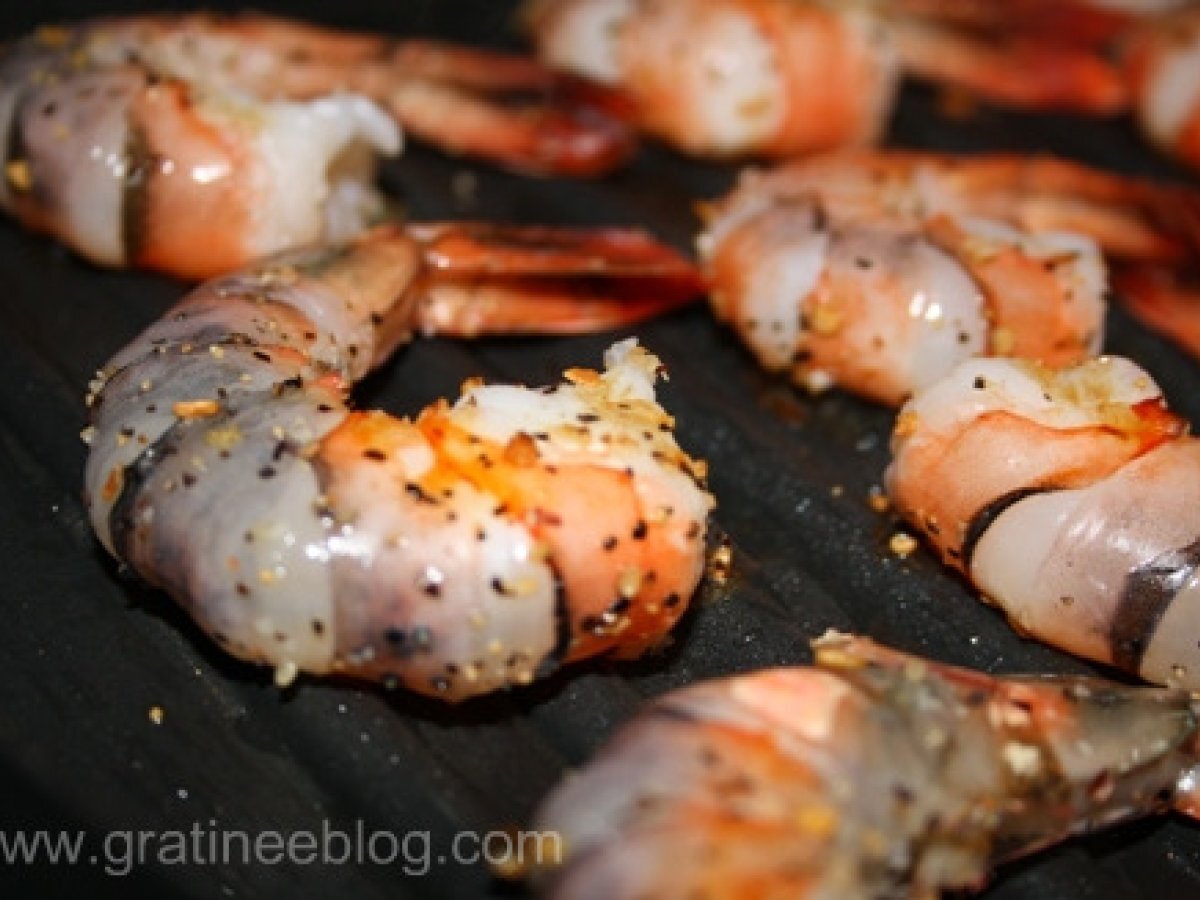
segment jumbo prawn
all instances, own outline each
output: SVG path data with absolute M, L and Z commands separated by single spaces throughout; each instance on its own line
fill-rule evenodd
M 1200 199 L 1189 188 L 1122 177 L 1064 160 L 1003 154 L 962 157 L 923 152 L 859 151 L 823 155 L 766 170 L 750 170 L 727 197 L 703 207 L 706 226 L 698 241 L 717 316 L 730 324 L 766 368 L 787 373 L 799 384 L 816 390 L 834 385 L 891 405 L 942 377 L 965 358 L 982 355 L 1021 356 L 1058 367 L 1080 361 L 1099 351 L 1110 276 L 1130 309 L 1152 327 L 1183 329 L 1200 307 L 1186 282 L 1200 238 Z
M 899 414 L 892 444 L 893 458 L 885 482 L 897 512 L 930 541 L 947 565 L 966 575 L 989 601 L 1000 607 L 1019 631 L 1073 653 L 1114 666 L 1154 682 L 1200 690 L 1200 488 L 1200 439 L 1186 435 L 1187 424 L 1167 410 L 1161 392 L 1150 376 L 1129 360 L 1106 356 L 1054 374 L 1028 361 L 972 359 L 912 400 Z
M 551 73 L 525 58 L 440 44 L 330 31 L 291 20 L 254 15 L 161 15 L 93 20 L 70 27 L 47 27 L 7 47 L 0 61 L 0 132 L 6 136 L 0 206 L 32 229 L 49 233 L 98 264 L 153 268 L 195 279 L 221 274 L 271 252 L 318 241 L 345 240 L 381 215 L 383 204 L 370 178 L 377 158 L 400 151 L 400 126 L 451 151 L 483 157 L 525 172 L 594 175 L 624 159 L 632 149 L 631 136 L 604 89 Z
M 943 890 L 980 889 L 995 865 L 1084 831 L 1171 808 L 1195 812 L 1199 736 L 1196 703 L 1184 691 L 1119 685 L 1097 678 L 1059 676 L 995 677 L 910 656 L 857 637 L 829 634 L 814 643 L 816 666 L 772 669 L 693 685 L 659 698 L 621 730 L 593 761 L 553 792 L 535 818 L 545 852 L 536 876 L 555 900 L 721 898 L 937 898 Z
M 580 234 L 474 225 L 376 229 L 351 243 L 286 254 L 202 286 L 115 356 L 93 385 L 85 493 L 92 523 L 103 545 L 147 581 L 168 591 L 225 650 L 240 658 L 272 666 L 281 684 L 302 672 L 347 674 L 454 700 L 529 681 L 563 663 L 603 654 L 629 658 L 657 644 L 683 613 L 701 572 L 710 497 L 703 487 L 704 466 L 675 445 L 672 419 L 654 400 L 658 360 L 631 340 L 610 349 L 604 372 L 573 368 L 562 384 L 536 389 L 469 382 L 456 404 L 434 403 L 411 420 L 348 409 L 349 388 L 416 332 L 466 336 L 514 331 L 574 332 L 624 324 L 690 297 L 698 284 L 687 262 L 635 232 Z
M 789 0 L 531 0 L 526 17 L 540 57 L 550 65 L 608 84 L 628 95 L 636 122 L 647 131 L 688 153 L 712 157 L 759 156 L 780 157 L 876 142 L 886 126 L 903 72 L 964 88 L 987 98 L 1024 107 L 1111 113 L 1125 107 L 1128 91 L 1120 69 L 1087 43 L 1060 39 L 1067 34 L 1110 35 L 1127 17 L 1080 1 L 1053 4 L 1059 28 L 1046 23 L 1046 3 L 942 2 L 923 0 L 836 3 Z

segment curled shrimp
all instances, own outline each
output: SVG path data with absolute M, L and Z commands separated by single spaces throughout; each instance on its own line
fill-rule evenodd
M 977 197 L 966 182 L 975 163 L 963 162 L 959 170 L 942 157 L 866 153 L 829 156 L 744 176 L 732 194 L 705 209 L 707 225 L 698 242 L 710 283 L 713 306 L 719 318 L 730 323 L 766 368 L 789 373 L 797 383 L 818 391 L 834 385 L 883 403 L 898 404 L 916 390 L 941 378 L 963 359 L 982 354 L 1020 355 L 1060 366 L 1096 354 L 1102 341 L 1107 276 L 1098 248 L 1090 238 L 1063 231 L 1025 229 L 987 208 L 986 186 Z
M 1062 160 L 1001 154 L 961 157 L 925 152 L 859 151 L 828 154 L 745 174 L 730 195 L 703 208 L 707 226 L 698 241 L 717 317 L 730 323 L 766 368 L 789 373 L 797 383 L 818 390 L 834 384 L 884 403 L 895 403 L 943 376 L 965 358 L 981 355 L 1021 356 L 1059 367 L 1093 356 L 1101 346 L 1106 295 L 1110 276 L 1122 299 L 1146 323 L 1186 340 L 1184 329 L 1200 335 L 1200 298 L 1190 282 L 1200 241 L 1200 198 L 1188 188 L 1127 178 Z
M 313 242 L 344 240 L 379 218 L 383 204 L 371 184 L 376 158 L 400 151 L 400 125 L 453 151 L 476 154 L 526 171 L 595 174 L 625 157 L 631 148 L 629 130 L 607 109 L 604 92 L 552 74 L 530 60 L 437 44 L 329 31 L 285 19 L 255 16 L 163 15 L 94 20 L 66 28 L 44 28 L 7 48 L 0 60 L 0 128 L 6 136 L 0 206 L 29 227 L 48 233 L 103 265 L 149 267 L 192 278 L 212 277 L 272 252 Z M 507 106 L 506 94 L 542 95 L 538 105 Z
M 1058 30 L 1017 27 L 1040 19 L 1028 4 L 961 3 L 913 2 L 797 2 L 793 0 L 532 0 L 525 15 L 540 57 L 550 65 L 617 87 L 629 96 L 638 124 L 685 152 L 706 156 L 784 156 L 876 142 L 886 126 L 902 72 L 959 85 L 991 99 L 1024 106 L 1109 111 L 1123 107 L 1127 93 L 1120 70 L 1090 47 L 1053 39 Z M 997 20 L 997 8 L 1015 20 L 1004 24 L 1017 36 L 1008 41 L 975 34 L 964 25 Z M 1071 24 L 1094 19 L 1087 3 L 1068 3 Z
M 1031 363 L 1008 360 L 971 360 L 908 403 L 897 420 L 886 484 L 897 511 L 934 546 L 946 563 L 966 575 L 992 603 L 1000 607 L 1019 631 L 1081 656 L 1114 666 L 1157 683 L 1200 689 L 1198 550 L 1200 530 L 1200 440 L 1186 435 L 1186 424 L 1166 409 L 1160 390 L 1148 374 L 1126 359 L 1105 356 L 1053 374 Z
M 621 324 L 685 299 L 697 281 L 682 258 L 633 232 L 583 234 L 460 226 L 378 228 L 348 244 L 293 252 L 201 286 L 112 359 L 94 384 L 85 491 L 92 525 L 106 548 L 151 584 L 165 589 L 231 655 L 272 666 L 281 684 L 302 672 L 351 674 L 453 701 L 533 679 L 563 663 L 603 653 L 629 658 L 656 644 L 682 614 L 700 574 L 709 497 L 703 487 L 704 466 L 675 445 L 672 419 L 653 399 L 658 360 L 629 341 L 609 351 L 606 371 L 570 370 L 564 383 L 535 389 L 468 382 L 457 403 L 438 402 L 410 420 L 348 408 L 349 388 L 416 332 L 465 335 L 519 331 L 572 332 Z
M 939 897 L 941 890 L 980 888 L 996 864 L 1098 826 L 1192 803 L 1198 734 L 1195 704 L 1184 691 L 1117 685 L 1095 677 L 995 677 L 910 656 L 859 638 L 830 633 L 814 643 L 816 666 L 768 670 L 692 685 L 658 699 L 621 730 L 595 760 L 551 794 L 536 816 L 539 833 L 556 835 L 562 858 L 538 872 L 554 898 L 827 897 Z

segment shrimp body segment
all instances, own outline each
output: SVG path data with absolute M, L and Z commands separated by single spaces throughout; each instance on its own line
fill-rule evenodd
M 1187 425 L 1166 410 L 1160 391 L 1146 372 L 1122 358 L 1101 358 L 1055 374 L 1029 363 L 1006 360 L 972 360 L 914 399 L 901 412 L 893 439 L 893 460 L 885 479 L 897 511 L 928 538 L 947 564 L 964 573 L 1021 631 L 1078 655 L 1109 664 L 1158 683 L 1200 689 L 1200 651 L 1197 640 L 1200 617 L 1200 584 L 1196 576 L 1200 525 L 1200 441 L 1185 435 Z
M 915 391 L 938 380 L 965 358 L 986 354 L 1026 356 L 1058 367 L 1096 354 L 1102 338 L 1107 274 L 1097 246 L 1090 238 L 1054 229 L 1031 232 L 1010 223 L 1015 218 L 958 189 L 952 163 L 942 158 L 866 153 L 835 155 L 744 175 L 734 192 L 707 209 L 707 227 L 698 240 L 718 317 L 730 323 L 766 368 L 789 373 L 797 383 L 816 390 L 835 385 L 883 403 L 898 404 Z
M 145 579 L 169 592 L 222 647 L 237 657 L 273 666 L 282 684 L 302 671 L 362 676 L 452 701 L 528 681 L 564 662 L 604 653 L 630 657 L 656 644 L 681 616 L 700 575 L 709 496 L 703 487 L 704 468 L 675 445 L 672 419 L 653 399 L 658 360 L 630 340 L 609 351 L 605 371 L 571 370 L 563 383 L 539 389 L 469 382 L 457 403 L 438 402 L 411 419 L 349 409 L 349 387 L 417 331 L 457 332 L 451 309 L 493 303 L 524 308 L 525 330 L 558 330 L 558 318 L 538 319 L 539 306 L 572 288 L 560 272 L 569 243 L 561 234 L 556 252 L 532 250 L 538 232 L 427 227 L 377 229 L 349 244 L 293 253 L 205 284 L 118 354 L 94 384 L 86 494 L 92 523 L 103 545 Z M 618 281 L 657 280 L 668 297 L 670 279 L 688 272 L 682 259 L 631 233 L 580 238 L 576 259 L 591 293 L 607 277 L 615 293 L 610 305 L 584 293 L 575 328 L 611 326 L 622 315 Z M 480 287 L 476 254 L 490 241 L 504 265 L 520 269 L 508 286 Z M 453 246 L 465 244 L 465 281 L 456 284 Z M 462 318 L 462 333 L 477 334 L 484 325 L 475 312 Z
M 625 158 L 632 149 L 631 134 L 603 91 L 548 72 L 531 60 L 425 42 L 329 31 L 290 20 L 256 15 L 165 15 L 100 19 L 65 28 L 44 28 L 7 48 L 0 59 L 0 130 L 6 137 L 0 205 L 30 228 L 49 233 L 93 261 L 104 265 L 150 267 L 191 278 L 212 277 L 288 247 L 348 238 L 382 216 L 383 202 L 371 183 L 377 158 L 401 150 L 400 126 L 453 152 L 478 155 L 524 171 L 595 175 Z M 508 94 L 542 98 L 537 102 L 507 103 Z
M 536 816 L 536 828 L 559 835 L 563 858 L 539 871 L 554 898 L 799 898 L 938 897 L 942 890 L 979 888 L 997 863 L 1094 827 L 1164 809 L 1179 788 L 1182 806 L 1196 757 L 1197 716 L 1187 693 L 1176 690 L 1119 686 L 1100 679 L 1072 677 L 993 677 L 892 651 L 862 638 L 830 634 L 815 643 L 816 666 L 768 670 L 694 685 L 661 697 L 623 728 L 595 760 L 553 792 Z

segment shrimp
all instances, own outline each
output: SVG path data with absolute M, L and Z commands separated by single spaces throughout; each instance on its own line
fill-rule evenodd
M 1149 18 L 1129 36 L 1124 49 L 1124 58 L 1131 89 L 1133 107 L 1137 120 L 1148 139 L 1162 151 L 1195 168 L 1200 168 L 1200 33 L 1200 8 L 1192 7 L 1168 16 Z
M 701 208 L 707 224 L 697 241 L 717 317 L 730 323 L 766 368 L 789 373 L 797 383 L 819 391 L 834 384 L 882 403 L 895 404 L 945 375 L 961 360 L 978 355 L 1023 356 L 1058 367 L 1096 355 L 1101 345 L 1109 275 L 1132 311 L 1153 327 L 1192 319 L 1192 330 L 1200 334 L 1200 298 L 1187 282 L 1200 239 L 1200 197 L 1186 188 L 1138 181 L 1052 158 L 999 155 L 959 157 L 923 152 L 859 151 L 823 155 L 765 170 L 749 170 L 727 197 Z
M 775 157 L 875 143 L 885 129 L 903 72 L 956 84 L 994 100 L 1030 107 L 1082 109 L 1107 112 L 1123 108 L 1128 94 L 1119 68 L 1089 47 L 1054 39 L 1057 29 L 1016 29 L 1022 21 L 1039 20 L 1025 4 L 1016 4 L 1013 41 L 977 36 L 963 27 L 962 4 L 832 2 L 784 0 L 531 0 L 525 17 L 540 57 L 550 65 L 619 88 L 629 96 L 637 123 L 645 130 L 689 154 L 718 157 L 753 155 Z M 967 3 L 976 15 L 995 19 L 995 3 Z M 1073 23 L 1087 19 L 1088 4 L 1068 3 Z
M 630 658 L 655 645 L 682 615 L 701 571 L 709 495 L 703 487 L 705 468 L 676 446 L 670 417 L 653 399 L 658 360 L 629 340 L 609 350 L 604 373 L 573 368 L 564 383 L 539 389 L 469 382 L 457 403 L 436 402 L 411 419 L 349 409 L 349 388 L 416 332 L 466 336 L 514 331 L 574 332 L 621 324 L 680 302 L 695 292 L 698 280 L 684 259 L 635 232 L 563 233 L 531 228 L 384 225 L 347 244 L 292 252 L 202 285 L 112 359 L 93 384 L 85 494 L 92 524 L 103 546 L 149 583 L 167 590 L 229 654 L 273 667 L 280 685 L 302 672 L 349 674 L 453 701 L 524 682 L 566 663 L 603 653 Z
M 606 109 L 603 91 L 551 74 L 529 60 L 423 42 L 327 31 L 289 20 L 252 15 L 163 15 L 94 20 L 66 28 L 44 28 L 7 48 L 0 60 L 0 131 L 6 136 L 0 206 L 29 228 L 48 233 L 99 265 L 147 267 L 194 279 L 221 274 L 267 254 L 318 241 L 342 241 L 383 216 L 384 202 L 371 183 L 377 158 L 400 151 L 400 125 L 455 152 L 474 153 L 526 171 L 595 174 L 625 157 L 631 149 L 629 128 Z M 543 94 L 541 105 L 505 106 L 506 93 Z
M 1176 807 L 1186 811 L 1194 798 L 1198 732 L 1196 705 L 1184 691 L 1119 685 L 1097 678 L 1061 676 L 995 677 L 910 656 L 858 637 L 829 633 L 814 643 L 816 667 L 777 668 L 692 685 L 658 699 L 622 729 L 594 761 L 552 793 L 535 816 L 543 847 L 562 851 L 534 872 L 555 899 L 713 897 L 806 898 L 938 897 L 942 890 L 980 888 L 994 865 L 1096 827 Z
M 875 17 L 863 9 L 773 0 L 669 0 L 550 0 L 529 6 L 527 18 L 540 57 L 550 65 L 623 89 L 631 98 L 640 127 L 690 154 L 724 157 L 757 154 L 780 156 L 839 146 L 874 142 L 881 134 L 899 75 L 899 59 Z
M 1150 142 L 1171 157 L 1195 168 L 1200 166 L 1200 20 L 1200 7 L 1189 0 L 1132 0 L 1122 3 L 958 3 L 950 0 L 900 0 L 909 13 L 927 13 L 938 22 L 952 21 L 959 26 L 965 44 L 957 48 L 941 28 L 907 27 L 900 32 L 907 71 L 933 81 L 955 83 L 984 95 L 1007 92 L 1013 105 L 1041 105 L 1023 102 L 1022 92 L 1033 87 L 1022 71 L 1015 46 L 1024 46 L 1030 63 L 1053 79 L 1054 64 L 1038 65 L 1037 57 L 1061 52 L 1061 47 L 1093 47 L 1096 53 L 1095 64 L 1112 70 L 1106 75 L 1096 72 L 1093 87 L 1115 78 L 1124 85 L 1109 84 L 1108 102 L 1093 107 L 1083 98 L 1090 95 L 1086 83 L 1067 79 L 1059 85 L 1063 105 L 1077 112 L 1108 114 L 1131 111 Z M 991 52 L 995 67 L 983 63 L 990 54 L 979 43 L 1000 40 L 1000 49 Z M 1047 84 L 1042 92 L 1053 93 L 1055 88 Z
M 767 172 L 750 172 L 728 197 L 706 208 L 707 226 L 697 241 L 711 286 L 712 303 L 718 317 L 731 324 L 767 369 L 787 372 L 799 384 L 818 391 L 834 385 L 885 404 L 899 404 L 914 391 L 941 378 L 963 359 L 983 354 L 1020 355 L 1061 366 L 1096 354 L 1102 341 L 1107 276 L 1097 245 L 1088 237 L 1048 229 L 1035 234 L 997 219 L 976 216 L 970 206 L 938 188 L 937 177 L 949 182 L 955 177 L 948 161 L 905 156 L 851 154 L 823 158 Z
M 893 459 L 884 480 L 897 512 L 927 538 L 947 564 L 967 576 L 989 601 L 1000 607 L 1018 630 L 1063 649 L 1158 683 L 1200 690 L 1200 646 L 1197 641 L 1200 597 L 1196 576 L 1200 528 L 1200 440 L 1186 435 L 1186 423 L 1168 411 L 1158 386 L 1141 368 L 1123 358 L 1103 357 L 1054 374 L 1031 363 L 1011 360 L 970 360 L 943 381 L 916 396 L 900 413 L 892 441 Z
M 1124 86 L 1109 85 L 1109 102 L 1092 108 L 1086 100 L 1075 105 L 1069 98 L 1078 91 L 1081 100 L 1089 89 L 1069 80 L 1061 85 L 1063 104 L 1074 111 L 1107 114 L 1130 111 L 1150 142 L 1164 153 L 1193 168 L 1200 168 L 1200 9 L 1192 0 L 1131 0 L 1123 2 L 1047 4 L 1043 3 L 959 4 L 945 0 L 902 0 L 902 5 L 915 11 L 925 7 L 940 21 L 954 20 L 979 39 L 994 40 L 1015 27 L 1015 39 L 1029 46 L 1031 57 L 1058 52 L 1062 44 L 1094 47 L 1097 66 L 1109 65 Z M 997 62 L 993 72 L 981 62 L 987 54 L 974 41 L 957 50 L 939 29 L 926 36 L 920 28 L 908 28 L 903 34 L 905 63 L 909 72 L 934 81 L 957 83 L 987 95 L 991 86 L 1010 91 L 1013 104 L 1024 105 L 1020 94 L 1032 80 L 1019 73 L 1006 78 L 1015 56 L 1004 49 L 991 53 Z M 1104 83 L 1113 76 L 1097 74 L 1093 85 Z M 1053 65 L 1045 65 L 1040 71 L 1053 72 Z M 921 52 L 923 41 L 930 52 Z

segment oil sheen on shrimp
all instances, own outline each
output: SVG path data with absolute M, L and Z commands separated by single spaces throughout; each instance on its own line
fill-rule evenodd
M 668 900 L 672 898 L 937 898 L 943 890 L 980 888 L 994 865 L 1083 831 L 1168 808 L 1191 809 L 1198 730 L 1195 704 L 1184 691 L 1118 685 L 1101 679 L 1057 676 L 997 677 L 919 659 L 855 637 L 829 634 L 815 643 L 816 666 L 767 670 L 689 686 L 654 701 L 581 771 L 552 793 L 535 818 L 539 833 L 556 835 L 563 857 L 538 872 L 550 896 L 562 900 Z
M 522 170 L 593 174 L 624 158 L 631 148 L 628 129 L 614 116 L 605 114 L 599 89 L 578 89 L 529 60 L 423 42 L 328 31 L 289 20 L 248 14 L 239 16 L 161 15 L 91 20 L 68 28 L 48 27 L 7 47 L 0 59 L 0 132 L 5 138 L 0 205 L 30 228 L 49 233 L 98 264 L 155 268 L 194 279 L 221 274 L 271 252 L 318 241 L 345 240 L 379 217 L 383 205 L 371 182 L 375 160 L 400 151 L 400 125 L 455 152 L 476 154 Z M 505 106 L 501 94 L 545 95 L 541 105 Z
M 818 391 L 833 385 L 883 403 L 894 404 L 939 379 L 965 358 L 986 354 L 1023 356 L 1057 367 L 1095 355 L 1102 341 L 1107 275 L 1097 244 L 1089 237 L 1058 229 L 1027 230 L 988 196 L 997 186 L 986 184 L 973 196 L 970 172 L 987 164 L 962 160 L 960 175 L 947 157 L 866 153 L 820 157 L 771 170 L 747 172 L 730 195 L 706 208 L 707 227 L 698 240 L 718 318 L 729 322 L 766 368 L 787 373 L 799 384 Z
M 1128 360 L 1106 356 L 1054 374 L 1030 363 L 1007 360 L 969 360 L 942 381 L 918 395 L 901 411 L 893 439 L 894 458 L 885 479 L 897 511 L 929 540 L 947 564 L 965 574 L 1022 632 L 1084 657 L 1114 666 L 1157 683 L 1200 689 L 1200 440 L 1186 435 L 1186 424 L 1167 410 L 1159 388 L 1145 372 Z
M 888 122 L 902 71 L 961 87 L 991 99 L 1023 106 L 1109 111 L 1123 104 L 1126 93 L 1120 72 L 1091 48 L 1057 39 L 1065 29 L 1034 27 L 1044 16 L 1032 15 L 1028 3 L 998 5 L 990 0 L 949 4 L 902 0 L 890 2 L 805 2 L 801 0 L 531 0 L 526 17 L 540 56 L 550 65 L 617 87 L 630 96 L 639 125 L 685 152 L 705 156 L 784 156 L 876 142 Z M 1069 3 L 1059 19 L 1075 26 L 1092 19 L 1084 3 Z M 1006 27 L 978 35 L 983 25 L 995 26 L 998 20 Z
M 168 591 L 228 653 L 273 667 L 282 684 L 301 672 L 350 674 L 454 701 L 532 679 L 563 663 L 603 653 L 629 658 L 655 645 L 682 615 L 701 572 L 709 494 L 703 489 L 704 467 L 675 445 L 672 419 L 654 399 L 658 360 L 630 339 L 609 350 L 605 372 L 571 369 L 562 384 L 536 388 L 469 382 L 457 403 L 436 402 L 411 420 L 348 407 L 349 388 L 415 332 L 468 335 L 489 331 L 579 331 L 621 324 L 685 298 L 697 284 L 684 260 L 635 233 L 565 234 L 535 229 L 418 226 L 377 229 L 349 244 L 292 253 L 204 284 L 115 356 L 94 384 L 86 495 L 93 527 L 106 548 L 146 580 Z

